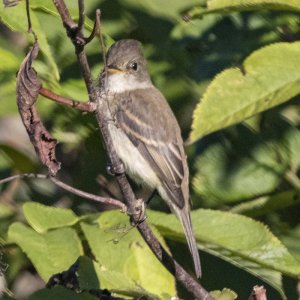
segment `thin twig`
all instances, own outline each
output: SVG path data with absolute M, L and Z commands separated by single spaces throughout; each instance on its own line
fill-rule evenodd
M 122 211 L 126 211 L 126 206 L 120 201 L 119 200 L 107 197 L 103 197 L 86 192 L 83 191 L 75 188 L 63 182 L 52 176 L 43 174 L 27 173 L 22 173 L 24 174 L 20 174 L 8 177 L 1 180 L 0 179 L 0 184 L 3 184 L 12 181 L 16 179 L 23 178 L 45 179 L 49 179 L 51 181 L 56 185 L 61 188 L 75 195 L 91 200 L 116 207 L 121 209 Z
M 66 6 L 64 1 L 58 0 L 53 0 L 54 5 L 56 6 L 57 10 L 59 13 L 63 22 L 63 24 L 67 31 L 73 31 L 75 27 L 76 28 L 77 28 L 77 24 L 73 21 Z
M 78 196 L 88 199 L 105 204 L 114 206 L 119 208 L 123 211 L 125 212 L 127 210 L 125 205 L 121 202 L 118 200 L 111 198 L 107 197 L 103 197 L 86 192 L 80 190 L 68 185 L 52 176 L 48 178 L 56 185 Z
M 250 300 L 267 300 L 266 292 L 266 288 L 265 290 L 264 286 L 255 286 L 254 285 L 253 290 L 249 298 L 247 299 Z
M 0 180 L 0 185 L 5 183 L 10 182 L 17 179 L 26 178 L 33 178 L 44 179 L 48 178 L 48 175 L 41 174 L 29 173 L 22 173 L 24 174 L 19 174 L 8 177 L 5 178 Z
M 130 213 L 131 211 L 133 221 L 136 222 L 139 231 L 150 248 L 156 256 L 166 267 L 170 271 L 175 275 L 179 282 L 180 282 L 198 299 L 210 300 L 214 298 L 190 275 L 165 251 L 145 221 L 139 224 L 139 216 L 135 212 L 137 200 L 127 179 L 124 173 L 116 177 L 127 206 Z M 78 59 L 91 101 L 97 103 L 97 118 L 98 122 L 108 154 L 114 170 L 121 169 L 122 164 L 115 151 L 110 134 L 108 130 L 108 124 L 107 120 L 111 119 L 110 111 L 108 109 L 104 91 L 92 86 L 92 83 L 90 71 L 86 55 L 84 51 L 84 46 L 73 41 L 77 39 L 74 37 L 70 37 L 72 32 L 68 32 L 68 28 L 66 27 L 68 36 L 71 38 L 75 47 Z M 64 25 L 68 23 L 69 13 L 63 13 L 59 10 L 67 10 L 67 9 L 63 0 L 54 0 L 55 3 L 60 15 L 63 20 Z M 78 38 L 82 38 L 82 33 L 77 31 Z M 103 82 L 101 82 L 102 86 L 103 88 Z
M 28 27 L 27 31 L 30 32 L 31 32 L 32 28 L 31 21 L 30 13 L 29 0 L 26 0 L 26 13 L 27 17 Z
M 27 30 L 28 32 L 33 34 L 34 38 L 34 41 L 37 41 L 37 37 L 36 33 L 32 30 L 32 26 L 30 12 L 29 0 L 26 0 L 26 13 L 28 25 L 28 29 Z
M 100 10 L 98 8 L 96 11 L 96 20 L 95 20 L 93 29 L 89 37 L 85 38 L 85 40 L 86 44 L 92 41 L 93 39 L 97 33 L 100 27 L 98 14 L 100 14 Z
M 93 103 L 87 102 L 83 102 L 75 100 L 56 94 L 53 92 L 45 88 L 41 88 L 39 92 L 39 94 L 55 102 L 72 107 L 76 108 L 82 111 L 89 112 L 94 112 L 95 110 L 95 106 L 91 104 Z
M 85 17 L 85 13 L 84 0 L 78 0 L 79 15 L 78 22 L 78 29 L 81 33 L 83 30 Z

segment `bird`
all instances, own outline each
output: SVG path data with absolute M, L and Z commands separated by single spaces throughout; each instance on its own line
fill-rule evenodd
M 106 56 L 106 66 L 100 77 L 105 79 L 103 84 L 109 109 L 112 117 L 112 122 L 108 122 L 108 129 L 112 137 L 114 149 L 122 162 L 126 172 L 135 182 L 147 186 L 150 190 L 157 191 L 160 197 L 164 200 L 171 210 L 178 218 L 182 225 L 194 264 L 195 274 L 197 278 L 201 277 L 201 267 L 199 254 L 190 216 L 189 171 L 180 128 L 175 116 L 163 94 L 153 85 L 147 69 L 147 62 L 143 54 L 141 42 L 133 39 L 122 39 L 113 44 L 109 49 Z

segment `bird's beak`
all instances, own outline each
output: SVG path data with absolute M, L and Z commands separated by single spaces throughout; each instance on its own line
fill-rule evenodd
M 118 74 L 122 74 L 125 72 L 113 66 L 109 65 L 108 67 L 107 65 L 107 71 L 109 75 Z

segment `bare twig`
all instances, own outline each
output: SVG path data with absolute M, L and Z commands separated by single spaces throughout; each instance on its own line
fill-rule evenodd
M 140 202 L 136 198 L 125 174 L 122 172 L 123 166 L 113 147 L 112 138 L 108 130 L 108 121 L 111 120 L 110 110 L 108 108 L 106 98 L 104 91 L 93 86 L 90 70 L 84 48 L 84 38 L 80 28 L 72 20 L 65 4 L 63 0 L 53 0 L 56 7 L 62 19 L 64 25 L 67 31 L 67 35 L 71 38 L 75 48 L 77 56 L 90 98 L 90 101 L 97 104 L 97 118 L 98 122 L 108 154 L 114 170 L 118 174 L 116 178 L 127 205 L 128 210 L 131 214 L 131 219 L 135 222 L 140 233 L 150 248 L 156 256 L 166 267 L 169 271 L 173 273 L 180 282 L 198 299 L 202 299 L 209 300 L 213 299 L 206 290 L 171 257 L 161 245 L 149 227 L 146 221 L 140 223 L 141 217 L 140 213 L 135 212 L 141 208 L 135 204 Z M 79 16 L 84 13 L 82 4 L 79 8 Z M 53 177 L 49 178 L 57 185 L 57 180 Z M 65 184 L 58 184 L 65 189 Z M 101 80 L 105 81 L 105 76 Z M 103 88 L 103 81 L 101 85 Z
M 85 38 L 85 42 L 87 43 L 91 42 L 97 33 L 100 27 L 99 19 L 98 15 L 100 14 L 100 10 L 98 8 L 96 11 L 96 20 L 95 20 L 93 29 L 89 37 Z
M 94 112 L 95 110 L 95 106 L 91 104 L 93 103 L 88 102 L 84 102 L 78 101 L 58 95 L 51 91 L 45 88 L 41 88 L 39 91 L 39 94 L 51 100 L 61 104 L 73 107 L 86 112 Z
M 78 0 L 79 15 L 78 22 L 78 31 L 81 32 L 83 31 L 85 17 L 85 13 L 84 0 Z
M 266 293 L 266 288 L 265 290 L 264 286 L 255 286 L 254 285 L 253 290 L 248 300 L 267 300 Z
M 64 27 L 69 31 L 73 31 L 75 27 L 77 30 L 77 25 L 72 19 L 66 6 L 64 1 L 57 0 L 53 0 L 54 5 L 56 6 L 57 10 L 59 13 L 63 22 Z
M 8 177 L 5 178 L 0 180 L 0 185 L 17 179 L 26 178 L 31 178 L 44 179 L 48 179 L 49 176 L 47 175 L 42 174 L 28 173 L 22 173 L 24 174 L 19 174 Z
M 72 193 L 81 197 L 105 204 L 111 205 L 120 208 L 123 212 L 127 211 L 125 204 L 116 199 L 105 197 L 103 197 L 85 192 L 83 191 L 70 186 L 59 180 L 54 177 L 51 176 L 49 179 L 56 185 Z
M 51 181 L 56 185 L 61 188 L 75 195 L 91 200 L 105 204 L 115 206 L 113 207 L 119 208 L 123 211 L 125 212 L 127 210 L 125 204 L 120 201 L 119 200 L 107 197 L 103 197 L 86 192 L 83 191 L 75 188 L 63 182 L 52 176 L 43 174 L 27 173 L 22 173 L 24 174 L 20 174 L 8 177 L 1 180 L 0 181 L 0 185 L 20 178 L 27 178 L 44 179 L 48 179 Z
M 26 13 L 27 17 L 28 27 L 27 31 L 30 32 L 31 32 L 32 28 L 31 21 L 30 13 L 29 0 L 26 0 Z

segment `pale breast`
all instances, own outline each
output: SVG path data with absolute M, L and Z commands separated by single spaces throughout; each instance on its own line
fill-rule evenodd
M 126 135 L 121 128 L 118 128 L 112 123 L 108 125 L 113 141 L 113 145 L 119 157 L 125 166 L 126 172 L 130 177 L 138 183 L 141 183 L 146 185 L 152 189 L 156 188 L 160 185 L 160 181 L 157 176 L 152 169 L 149 164 L 142 156 L 136 147 L 132 143 Z

